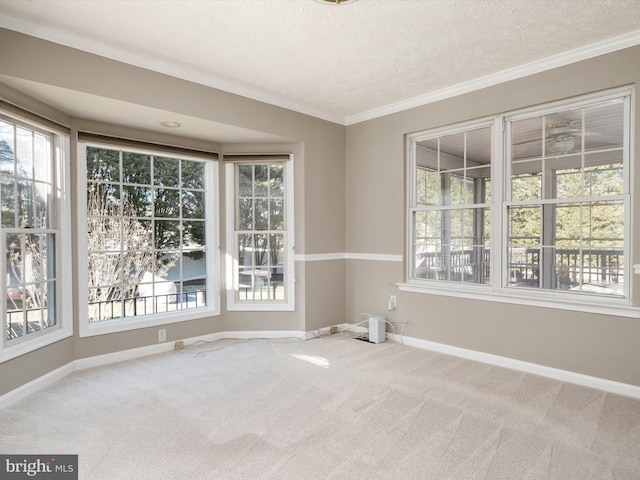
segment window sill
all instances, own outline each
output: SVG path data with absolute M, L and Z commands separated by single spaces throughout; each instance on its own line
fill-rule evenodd
M 542 295 L 538 292 L 527 290 L 525 294 L 522 290 L 497 292 L 489 286 L 456 284 L 454 291 L 451 284 L 437 285 L 418 283 L 398 283 L 397 285 L 400 291 L 446 296 L 476 300 L 515 304 L 536 307 L 557 309 L 633 318 L 640 318 L 640 307 L 634 306 L 624 300 L 603 298 L 600 302 L 587 301 L 583 298 L 574 300 L 565 298 L 559 298 L 560 294 L 554 295 L 554 292 L 548 292 L 548 295 Z
M 79 337 L 87 337 L 133 330 L 159 326 L 212 317 L 220 315 L 220 310 L 211 308 L 203 308 L 195 311 L 173 314 L 175 313 L 149 315 L 142 318 L 131 317 L 131 318 L 108 320 L 89 324 L 86 319 L 81 323 Z

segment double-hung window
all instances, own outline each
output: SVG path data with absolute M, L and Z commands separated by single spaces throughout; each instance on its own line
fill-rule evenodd
M 87 142 L 79 145 L 84 180 L 79 182 L 83 203 L 80 242 L 86 255 L 81 267 L 84 320 L 81 324 L 81 334 L 90 335 L 192 319 L 219 313 L 217 270 L 218 245 L 217 228 L 216 161 L 174 152 Z
M 62 268 L 64 259 L 70 255 L 69 240 L 66 236 L 69 218 L 67 196 L 68 179 L 66 160 L 68 156 L 68 136 L 49 130 L 45 127 L 0 114 L 0 193 L 1 205 L 0 248 L 5 252 L 0 261 L 1 277 L 0 281 L 3 324 L 3 336 L 0 351 L 0 358 L 9 358 L 43 346 L 71 334 L 71 312 L 67 311 L 62 315 L 62 305 L 69 305 L 69 268 Z
M 289 155 L 263 155 L 259 156 L 225 155 L 227 200 L 227 309 L 232 310 L 294 310 L 293 284 L 293 161 Z
M 529 301 L 534 304 L 592 311 L 605 311 L 632 314 L 630 295 L 631 202 L 630 175 L 631 90 L 621 89 L 510 113 L 498 114 L 488 119 L 413 134 L 408 137 L 409 166 L 408 193 L 408 248 L 407 283 L 402 285 L 404 289 L 516 302 Z

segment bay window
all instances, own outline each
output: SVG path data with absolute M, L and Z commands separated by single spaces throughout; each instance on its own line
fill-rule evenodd
M 85 320 L 81 329 L 82 334 L 103 333 L 185 320 L 218 313 L 217 288 L 217 234 L 215 161 L 174 152 L 87 142 L 80 145 L 84 181 L 80 182 L 83 201 L 81 243 L 86 254 L 81 273 L 83 290 L 81 294 Z
M 227 308 L 231 310 L 290 310 L 294 309 L 293 288 L 293 161 L 289 155 L 263 155 L 257 156 L 225 155 L 227 186 L 227 281 L 228 285 Z
M 69 215 L 66 189 L 68 185 L 67 169 L 68 149 L 68 136 L 28 120 L 0 114 L 0 197 L 1 203 L 0 248 L 5 252 L 0 261 L 2 273 L 0 282 L 3 330 L 0 358 L 7 359 L 53 342 L 70 335 L 72 330 L 70 312 L 62 313 L 62 304 L 68 305 L 70 271 L 63 267 L 63 259 L 70 255 L 67 237 Z

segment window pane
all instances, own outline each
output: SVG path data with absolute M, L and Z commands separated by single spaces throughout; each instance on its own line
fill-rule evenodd
M 180 227 L 181 229 L 180 221 L 156 220 L 155 223 L 155 245 L 157 249 L 170 248 L 180 248 Z
M 275 165 L 271 165 L 269 174 L 270 176 L 270 196 L 275 197 L 284 197 L 284 168 L 282 164 L 277 164 Z
M 182 187 L 190 189 L 205 189 L 205 166 L 204 162 L 182 160 L 181 170 L 182 168 Z
M 140 186 L 123 185 L 123 214 L 127 216 L 150 217 L 153 215 L 152 207 L 153 195 L 153 189 Z
M 185 218 L 204 218 L 205 210 L 205 201 L 204 192 L 198 191 L 182 190 L 182 216 Z
M 180 160 L 175 158 L 165 157 L 154 157 L 153 166 L 154 181 L 156 185 L 178 187 L 180 182 Z
M 268 199 L 259 198 L 255 200 L 255 230 L 265 230 L 269 229 L 269 203 Z
M 238 213 L 239 217 L 238 230 L 253 230 L 253 200 L 250 198 L 239 198 L 239 211 Z
M 171 189 L 162 189 L 160 188 L 155 190 L 154 212 L 156 217 L 161 217 L 176 218 L 180 216 L 180 194 L 179 190 Z
M 284 198 L 272 198 L 270 201 L 270 209 L 269 213 L 270 223 L 270 230 L 281 230 L 285 228 L 284 209 Z
M 44 135 L 37 133 L 34 136 L 34 179 L 46 182 L 51 182 L 51 155 L 49 138 Z
M 239 195 L 240 197 L 253 196 L 253 165 L 242 165 L 242 164 L 237 167 L 238 169 Z
M 19 127 L 16 127 L 16 173 L 19 177 L 32 178 L 34 177 L 33 168 L 33 132 Z
M 517 201 L 522 201 L 540 199 L 542 198 L 542 175 L 540 171 L 541 162 L 530 162 L 526 166 L 532 170 L 529 173 L 523 174 L 512 175 L 512 200 Z
M 182 226 L 183 246 L 185 248 L 195 248 L 204 247 L 206 243 L 205 234 L 205 221 L 184 221 Z
M 151 156 L 145 154 L 129 152 L 123 152 L 123 161 L 122 182 L 132 184 L 138 184 L 149 185 L 151 182 Z
M 443 204 L 440 176 L 436 171 L 429 168 L 418 167 L 417 172 L 416 186 L 417 206 L 435 206 Z
M 508 285 L 513 286 L 536 287 L 540 287 L 540 247 L 521 244 L 515 244 L 508 247 Z
M 509 230 L 509 243 L 514 244 L 539 244 L 541 238 L 542 228 L 542 211 L 540 206 L 534 206 L 514 207 L 512 206 L 508 208 Z
M 267 196 L 269 192 L 269 178 L 268 180 L 269 169 L 267 165 L 254 165 L 254 196 Z
M 624 193 L 624 183 L 623 163 L 615 160 L 608 164 L 589 167 L 585 168 L 585 187 L 584 196 L 590 196 L 620 195 Z
M 119 152 L 115 150 L 111 150 L 102 148 L 88 147 L 86 149 L 87 173 L 87 178 L 91 180 L 116 182 L 120 180 Z
M 7 227 L 11 228 L 16 226 L 15 190 L 14 181 L 13 179 L 2 175 L 0 177 L 0 199 L 2 207 L 1 214 L 1 223 L 2 227 Z

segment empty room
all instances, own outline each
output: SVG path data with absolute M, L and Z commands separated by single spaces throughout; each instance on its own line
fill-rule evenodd
M 2 340 L 0 344 L 0 478 L 111 480 L 209 479 L 632 480 L 640 479 L 640 279 L 640 129 L 637 84 L 640 80 L 640 2 L 627 0 L 0 0 L 0 244 Z

